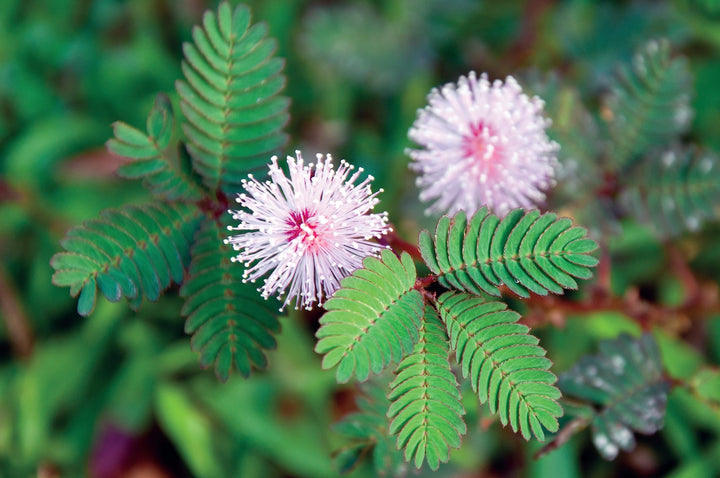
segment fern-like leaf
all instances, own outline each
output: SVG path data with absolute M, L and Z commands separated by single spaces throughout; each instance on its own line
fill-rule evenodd
M 380 260 L 369 256 L 363 262 L 363 267 L 341 281 L 341 287 L 325 305 L 326 312 L 320 320 L 321 326 L 316 335 L 319 340 L 315 348 L 316 352 L 323 354 L 322 368 L 328 369 L 338 365 L 336 376 L 339 383 L 347 382 L 354 373 L 360 381 L 366 380 L 371 372 L 379 373 L 392 361 L 398 362 L 412 350 L 419 337 L 418 333 L 423 313 L 423 296 L 415 289 L 416 273 L 413 261 L 407 253 L 403 253 L 400 261 L 391 250 L 383 250 Z
M 684 58 L 672 58 L 668 40 L 653 40 L 644 45 L 636 54 L 631 65 L 624 66 L 620 72 L 619 84 L 614 88 L 607 101 L 606 108 L 610 134 L 614 147 L 610 156 L 616 168 L 622 168 L 631 163 L 636 155 L 645 151 L 650 147 L 668 144 L 689 128 L 692 112 L 690 101 L 690 93 L 692 86 L 692 80 L 687 62 Z
M 168 97 L 163 94 L 159 94 L 147 119 L 147 134 L 121 122 L 113 123 L 115 138 L 108 141 L 107 145 L 110 151 L 130 161 L 119 167 L 117 171 L 121 177 L 142 179 L 145 186 L 157 197 L 171 201 L 178 200 L 196 201 L 203 196 L 202 189 L 195 183 L 189 172 L 184 170 L 179 158 L 177 144 L 171 142 L 173 136 L 174 118 L 172 106 Z
M 600 342 L 598 355 L 582 357 L 572 369 L 562 375 L 558 384 L 564 394 L 580 399 L 599 409 L 593 417 L 593 440 L 598 451 L 607 459 L 615 459 L 620 449 L 630 451 L 635 447 L 635 441 L 632 430 L 645 434 L 651 434 L 662 428 L 669 385 L 664 376 L 659 350 L 652 335 L 644 334 L 639 340 L 627 335 L 621 335 L 618 339 Z
M 178 81 L 176 87 L 181 99 L 181 107 L 187 121 L 182 127 L 189 140 L 188 148 L 196 171 L 203 177 L 204 184 L 213 191 L 221 189 L 227 193 L 235 193 L 250 169 L 264 166 L 272 154 L 276 153 L 288 140 L 282 129 L 288 121 L 288 99 L 277 95 L 285 84 L 285 77 L 281 73 L 285 60 L 273 57 L 276 47 L 276 40 L 266 38 L 267 28 L 263 22 L 250 27 L 250 10 L 242 4 L 233 10 L 226 1 L 219 5 L 217 15 L 206 11 L 202 27 L 196 26 L 193 30 L 193 43 L 184 44 L 185 60 L 182 65 L 185 81 Z
M 200 364 L 204 368 L 214 365 L 216 376 L 224 383 L 235 369 L 244 377 L 248 377 L 253 367 L 264 368 L 267 364 L 265 351 L 276 347 L 275 335 L 280 331 L 280 325 L 277 318 L 280 305 L 276 298 L 262 299 L 253 284 L 243 283 L 243 269 L 241 265 L 231 262 L 232 250 L 223 243 L 227 230 L 213 218 L 207 218 L 199 231 L 191 251 L 192 258 L 187 279 L 179 294 L 187 299 L 180 313 L 187 317 L 185 332 L 192 335 L 191 348 L 200 354 Z
M 584 194 L 593 194 L 603 180 L 598 160 L 599 132 L 595 119 L 584 104 L 580 93 L 576 88 L 563 84 L 557 72 L 540 76 L 538 72 L 531 72 L 527 80 L 530 85 L 530 91 L 545 101 L 546 115 L 553 120 L 547 131 L 548 136 L 562 146 L 557 155 L 559 164 L 556 170 L 557 186 L 553 189 L 552 200 L 558 202 L 558 193 L 565 202 L 569 202 Z
M 51 260 L 51 265 L 55 270 L 52 280 L 56 286 L 69 286 L 72 297 L 79 296 L 77 309 L 80 315 L 88 316 L 94 308 L 98 288 L 108 300 L 115 302 L 124 297 L 130 300 L 131 308 L 137 309 L 144 298 L 154 302 L 172 282 L 181 283 L 190 257 L 190 246 L 201 212 L 194 206 L 183 203 L 161 203 L 141 206 L 130 206 L 117 210 L 112 209 L 103 211 L 100 219 L 91 220 L 69 230 L 61 243 L 66 251 L 55 254 Z
M 389 430 L 392 435 L 397 435 L 397 447 L 404 450 L 405 459 L 410 462 L 414 457 L 415 467 L 420 468 L 425 459 L 433 470 L 449 460 L 449 447 L 458 448 L 467 429 L 462 417 L 466 413 L 461 403 L 457 381 L 450 367 L 448 342 L 444 327 L 432 305 L 427 304 L 425 310 L 424 320 L 419 332 L 419 340 L 412 353 L 403 359 L 398 366 L 389 397 L 392 402 L 387 415 L 392 419 Z
M 333 426 L 333 431 L 351 440 L 350 444 L 334 453 L 334 461 L 337 469 L 342 474 L 352 471 L 369 453 L 372 457 L 373 467 L 377 476 L 403 476 L 407 470 L 402 454 L 395 448 L 393 439 L 388 433 L 389 421 L 386 415 L 390 402 L 386 396 L 388 390 L 387 381 L 383 375 L 363 383 L 360 388 L 361 393 L 356 396 L 357 411 L 345 416 Z
M 444 215 L 438 222 L 434 238 L 426 231 L 421 232 L 419 239 L 420 250 L 426 263 L 442 284 L 446 287 L 478 294 L 485 293 L 495 296 L 500 296 L 499 286 L 503 285 L 521 297 L 529 297 L 529 292 L 545 295 L 549 292 L 560 294 L 566 289 L 577 289 L 577 284 L 573 277 L 584 279 L 591 278 L 590 268 L 597 264 L 598 260 L 589 254 L 597 248 L 597 244 L 586 237 L 586 229 L 572 226 L 570 218 L 557 219 L 554 213 L 541 214 L 536 210 L 525 212 L 521 209 L 512 210 L 503 220 L 488 212 L 487 208 L 481 208 L 468 223 L 465 213 L 461 211 L 452 218 Z
M 687 231 L 698 231 L 703 221 L 717 220 L 720 201 L 720 169 L 717 155 L 692 148 L 677 147 L 660 154 L 649 156 L 639 165 L 634 172 L 623 179 L 624 187 L 620 199 L 627 212 L 642 222 L 650 225 L 660 238 L 669 238 L 676 237 Z
M 546 209 L 553 210 L 562 209 L 571 211 L 575 221 L 588 227 L 590 236 L 599 237 L 619 231 L 620 227 L 611 199 L 598 193 L 603 186 L 605 161 L 598 161 L 603 144 L 597 122 L 584 103 L 581 93 L 574 87 L 564 83 L 556 73 L 541 75 L 536 71 L 531 71 L 525 81 L 528 83 L 530 91 L 544 100 L 546 114 L 553 121 L 547 130 L 548 136 L 562 146 L 557 155 L 558 163 L 555 172 L 557 183 L 553 189 Z
M 552 432 L 558 429 L 557 418 L 564 414 L 557 400 L 561 394 L 554 384 L 558 378 L 548 370 L 553 363 L 545 357 L 546 351 L 538 345 L 538 339 L 529 333 L 527 326 L 517 323 L 520 315 L 508 309 L 504 302 L 490 301 L 464 293 L 447 292 L 438 298 L 437 305 L 464 377 L 470 377 L 472 387 L 478 394 L 481 403 L 488 402 L 491 412 L 498 414 L 503 425 L 509 424 L 514 431 L 520 431 L 526 440 L 533 436 L 542 441 L 545 435 L 543 427 Z

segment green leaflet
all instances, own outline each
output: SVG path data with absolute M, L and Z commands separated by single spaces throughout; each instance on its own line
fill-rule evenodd
M 658 347 L 652 335 L 647 333 L 638 339 L 625 334 L 616 339 L 600 342 L 600 354 L 582 357 L 572 369 L 561 375 L 558 385 L 566 395 L 580 399 L 599 410 L 592 415 L 594 445 L 605 459 L 614 459 L 621 449 L 629 451 L 636 447 L 632 430 L 645 434 L 653 434 L 663 426 L 669 383 L 665 379 Z
M 703 400 L 713 404 L 720 404 L 720 371 L 713 368 L 703 368 L 694 374 L 690 382 L 693 392 Z
M 558 188 L 570 200 L 576 199 L 578 195 L 589 193 L 601 183 L 600 165 L 597 160 L 599 144 L 598 127 L 592 114 L 586 109 L 579 91 L 571 86 L 564 85 L 556 73 L 550 73 L 532 87 L 533 92 L 543 99 L 548 117 L 552 119 L 552 123 L 547 130 L 549 137 L 562 145 L 557 155 L 560 165 L 557 171 L 558 184 L 553 190 L 553 199 L 558 193 Z
M 616 169 L 621 169 L 630 164 L 638 154 L 658 145 L 667 145 L 687 130 L 690 125 L 692 114 L 690 103 L 690 94 L 692 87 L 692 78 L 685 58 L 672 58 L 668 40 L 652 40 L 645 44 L 635 55 L 631 65 L 625 65 L 620 71 L 619 83 L 615 86 L 606 103 L 609 131 L 614 146 L 609 155 Z
M 339 383 L 347 382 L 354 374 L 361 381 L 367 380 L 371 372 L 379 373 L 392 361 L 399 362 L 416 344 L 423 311 L 423 298 L 420 292 L 414 289 L 416 274 L 414 263 L 408 253 L 403 253 L 400 261 L 391 250 L 382 250 L 381 259 L 369 257 L 363 261 L 363 267 L 341 281 L 341 287 L 325 305 L 326 312 L 320 320 L 321 326 L 316 335 L 319 340 L 314 351 L 324 354 L 322 366 L 325 370 L 337 365 L 336 377 Z
M 288 98 L 276 96 L 285 85 L 285 78 L 281 73 L 285 60 L 273 57 L 276 46 L 276 40 L 266 38 L 267 27 L 263 23 L 250 26 L 250 10 L 242 4 L 233 10 L 226 1 L 219 5 L 217 15 L 206 11 L 202 27 L 196 26 L 193 30 L 193 42 L 184 44 L 185 59 L 182 65 L 185 81 L 177 81 L 176 88 L 181 98 L 181 107 L 186 119 L 183 129 L 189 141 L 188 147 L 194 169 L 202 176 L 204 184 L 213 191 L 220 189 L 227 193 L 235 193 L 249 171 L 263 166 L 287 142 L 287 135 L 281 131 L 288 120 Z
M 656 234 L 662 238 L 676 237 L 687 231 L 697 231 L 704 221 L 718 219 L 717 207 L 720 202 L 720 169 L 717 155 L 706 151 L 700 151 L 691 147 L 675 147 L 663 152 L 649 155 L 644 159 L 632 173 L 621 179 L 624 189 L 620 196 L 620 200 L 628 214 L 651 226 Z
M 552 432 L 558 429 L 557 417 L 562 416 L 563 412 L 557 401 L 561 394 L 554 384 L 557 379 L 549 370 L 552 363 L 545 356 L 545 350 L 537 345 L 538 339 L 528 333 L 528 328 L 517 322 L 520 316 L 501 302 L 488 302 L 481 298 L 464 293 L 446 292 L 437 299 L 438 310 L 447 330 L 451 348 L 455 350 L 457 362 L 461 366 L 463 377 L 469 377 L 473 388 L 478 394 L 481 403 L 488 402 L 491 412 L 498 414 L 503 425 L 509 424 L 514 431 L 520 431 L 526 440 L 533 435 L 540 441 L 544 440 L 544 428 Z
M 538 76 L 537 72 L 529 74 L 530 90 L 544 100 L 546 115 L 553 120 L 547 131 L 548 136 L 562 146 L 557 154 L 558 165 L 555 171 L 557 183 L 553 188 L 550 201 L 547 206 L 550 211 L 559 208 L 572 211 L 572 216 L 576 222 L 589 228 L 592 235 L 599 236 L 601 231 L 618 227 L 617 220 L 612 211 L 607 207 L 608 199 L 598 198 L 598 192 L 602 185 L 604 177 L 604 161 L 597 161 L 607 140 L 602 134 L 594 116 L 585 106 L 582 95 L 575 85 L 565 84 L 556 72 L 551 72 Z
M 128 299 L 132 308 L 137 309 L 144 298 L 155 302 L 160 294 L 173 283 L 182 283 L 185 268 L 189 263 L 191 241 L 197 225 L 200 212 L 195 206 L 184 203 L 161 203 L 139 206 L 127 206 L 118 210 L 103 210 L 100 219 L 91 220 L 69 230 L 61 243 L 66 251 L 55 254 L 50 262 L 54 269 L 53 284 L 60 286 L 69 286 L 72 296 L 78 296 L 78 314 L 86 316 L 94 310 L 98 288 L 108 300 L 115 302 L 124 297 Z
M 203 191 L 183 168 L 179 158 L 177 144 L 171 141 L 173 136 L 174 120 L 172 105 L 167 95 L 159 94 L 147 119 L 147 134 L 121 122 L 113 123 L 115 137 L 107 142 L 107 146 L 112 152 L 130 160 L 118 168 L 118 174 L 124 178 L 143 178 L 143 184 L 157 197 L 171 201 L 178 200 L 197 201 L 204 195 Z
M 502 221 L 483 207 L 468 222 L 464 212 L 459 212 L 452 218 L 444 215 L 438 222 L 434 238 L 426 231 L 422 231 L 419 238 L 419 246 L 423 257 L 429 267 L 445 287 L 478 294 L 485 293 L 495 296 L 500 296 L 499 286 L 503 285 L 521 297 L 529 297 L 530 292 L 545 296 L 549 292 L 560 294 L 566 289 L 577 289 L 575 278 L 588 279 L 592 275 L 589 268 L 595 266 L 599 261 L 589 254 L 597 248 L 597 244 L 586 237 L 586 229 L 579 227 L 573 227 L 571 219 L 557 217 L 554 213 L 541 214 L 536 210 L 526 212 L 521 209 L 512 210 Z
M 388 397 L 392 402 L 387 414 L 392 420 L 389 430 L 392 435 L 397 435 L 397 447 L 404 450 L 405 460 L 411 461 L 414 455 L 415 466 L 419 469 L 425 459 L 433 470 L 449 460 L 449 447 L 458 448 L 467 429 L 462 417 L 466 413 L 461 403 L 457 381 L 450 367 L 448 343 L 444 327 L 432 305 L 426 305 L 423 323 L 419 330 L 419 339 L 412 353 L 402 360 L 395 371 L 396 377 L 390 386 L 391 391 Z
M 225 383 L 234 369 L 244 377 L 248 377 L 253 367 L 264 368 L 267 364 L 266 351 L 276 347 L 275 335 L 280 332 L 280 325 L 277 318 L 280 304 L 274 297 L 264 300 L 257 291 L 256 286 L 242 281 L 243 266 L 231 262 L 232 250 L 222 243 L 227 231 L 215 219 L 207 218 L 201 227 L 191 251 L 192 259 L 189 267 L 187 280 L 179 292 L 186 300 L 181 312 L 187 318 L 185 332 L 192 335 L 191 348 L 200 354 L 200 362 L 204 369 L 214 364 L 215 375 Z
M 347 446 L 337 451 L 333 460 L 339 473 L 343 474 L 351 472 L 368 454 L 372 455 L 373 468 L 378 476 L 401 476 L 406 468 L 402 454 L 394 447 L 394 441 L 388 433 L 389 420 L 386 415 L 390 402 L 386 397 L 388 389 L 384 375 L 376 379 L 372 379 L 364 383 L 359 387 L 361 392 L 355 399 L 358 411 L 345 416 L 332 427 L 334 432 L 350 439 L 351 443 Z

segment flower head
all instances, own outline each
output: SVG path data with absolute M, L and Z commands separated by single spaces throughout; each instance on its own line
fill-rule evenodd
M 545 130 L 551 122 L 542 116 L 543 102 L 538 97 L 528 98 L 514 78 L 509 76 L 504 82 L 497 80 L 491 84 L 484 73 L 479 80 L 473 71 L 467 77 L 461 76 L 457 84 L 449 83 L 439 89 L 433 89 L 428 96 L 428 106 L 418 111 L 418 116 L 408 136 L 423 149 L 407 150 L 414 162 L 410 166 L 420 174 L 416 182 L 421 189 L 420 199 L 424 201 L 435 200 L 427 212 L 454 213 L 463 209 L 470 215 L 485 204 L 501 217 L 515 207 L 533 207 L 545 199 L 544 190 L 554 185 L 554 169 L 557 163 L 556 154 L 559 146 L 547 137 Z
M 305 165 L 300 152 L 296 151 L 297 158 L 288 155 L 289 179 L 277 165 L 277 156 L 271 159 L 269 179 L 261 182 L 251 176 L 249 180 L 242 183 L 246 193 L 239 194 L 237 201 L 244 209 L 230 212 L 239 225 L 228 229 L 244 232 L 226 239 L 238 253 L 233 259 L 245 263 L 244 279 L 252 282 L 270 272 L 259 290 L 265 298 L 277 293 L 278 297 L 289 288 L 283 308 L 294 298 L 296 308 L 303 306 L 309 310 L 316 301 L 320 304 L 338 288 L 340 280 L 362 265 L 362 260 L 369 255 L 378 255 L 383 246 L 370 241 L 388 232 L 387 213 L 370 213 L 378 201 L 369 184 L 374 179 L 370 175 L 358 184 L 354 184 L 362 172 L 361 167 L 348 178 L 354 167 L 344 161 L 334 170 L 331 156 L 317 155 L 317 162 Z

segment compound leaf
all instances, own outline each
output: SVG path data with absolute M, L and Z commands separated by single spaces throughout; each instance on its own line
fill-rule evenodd
M 361 381 L 366 380 L 371 372 L 378 373 L 393 361 L 399 362 L 411 350 L 418 339 L 418 333 L 423 313 L 423 296 L 414 288 L 416 277 L 415 267 L 410 255 L 404 252 L 399 260 L 391 250 L 383 250 L 380 259 L 369 257 L 363 261 L 363 267 L 341 281 L 341 287 L 325 305 L 326 312 L 320 320 L 321 326 L 316 335 L 319 340 L 315 348 L 316 352 L 324 354 L 322 366 L 327 369 L 337 366 L 336 376 L 339 383 L 347 382 L 353 374 Z
M 389 430 L 392 435 L 397 435 L 397 446 L 404 451 L 405 460 L 410 461 L 414 459 L 416 468 L 420 468 L 425 459 L 433 470 L 438 469 L 440 462 L 448 462 L 450 447 L 458 448 L 461 440 L 467 429 L 462 417 L 466 413 L 461 403 L 457 381 L 450 367 L 448 342 L 444 327 L 432 305 L 426 305 L 423 323 L 419 331 L 419 339 L 412 353 L 402 360 L 395 371 L 396 377 L 392 383 L 389 398 L 392 402 L 387 415 L 392 419 Z
M 276 47 L 276 40 L 266 38 L 267 28 L 264 22 L 250 26 L 250 10 L 242 4 L 233 10 L 227 2 L 222 2 L 216 13 L 205 12 L 202 27 L 196 26 L 193 30 L 193 42 L 184 44 L 185 59 L 181 65 L 186 81 L 177 81 L 176 88 L 181 98 L 181 107 L 186 119 L 183 129 L 189 140 L 188 146 L 194 169 L 202 176 L 204 184 L 212 191 L 220 189 L 227 193 L 235 193 L 249 171 L 265 165 L 269 157 L 280 149 L 287 142 L 287 135 L 281 131 L 288 120 L 288 99 L 277 95 L 286 83 L 282 72 L 284 60 L 273 57 Z
M 243 282 L 243 266 L 231 261 L 232 250 L 223 243 L 227 231 L 214 218 L 207 218 L 199 231 L 191 251 L 192 258 L 187 280 L 179 292 L 186 300 L 181 312 L 186 317 L 185 332 L 192 335 L 191 348 L 200 354 L 200 363 L 203 368 L 213 365 L 217 377 L 225 383 L 234 369 L 245 378 L 250 375 L 252 368 L 264 368 L 267 364 L 266 351 L 276 347 L 275 336 L 281 329 L 277 318 L 280 304 L 275 298 L 262 299 L 253 284 Z
M 54 269 L 53 284 L 60 286 L 69 286 L 72 297 L 78 296 L 78 314 L 88 316 L 94 308 L 98 289 L 108 300 L 115 302 L 124 297 L 128 299 L 132 308 L 137 309 L 145 298 L 151 301 L 157 300 L 160 294 L 173 283 L 181 283 L 190 257 L 190 245 L 200 217 L 200 211 L 195 206 L 184 203 L 159 203 L 140 206 L 127 206 L 118 210 L 111 209 L 103 211 L 100 218 L 88 221 L 69 230 L 61 243 L 65 251 L 55 254 L 50 262 Z
M 676 237 L 687 231 L 697 231 L 704 221 L 717 220 L 720 201 L 720 169 L 717 155 L 709 152 L 703 152 L 691 147 L 675 147 L 661 154 L 649 155 L 642 161 L 632 173 L 623 178 L 623 190 L 620 199 L 627 212 L 642 222 L 650 225 L 658 236 L 662 238 Z
M 362 392 L 355 397 L 358 411 L 345 416 L 342 420 L 333 426 L 333 431 L 350 439 L 350 445 L 336 452 L 334 461 L 337 469 L 342 474 L 350 472 L 369 453 L 372 457 L 373 467 L 377 476 L 400 476 L 406 468 L 402 454 L 395 448 L 392 438 L 388 433 L 389 421 L 386 415 L 390 402 L 386 396 L 388 388 L 382 376 L 362 384 L 360 388 Z
M 147 134 L 121 122 L 113 123 L 115 137 L 106 143 L 109 150 L 130 161 L 119 167 L 117 171 L 121 177 L 143 179 L 143 184 L 157 197 L 171 201 L 178 200 L 196 201 L 203 197 L 203 191 L 194 181 L 189 172 L 184 170 L 178 155 L 177 143 L 171 141 L 173 136 L 174 120 L 172 105 L 167 95 L 159 94 L 147 119 Z
M 444 216 L 438 221 L 434 239 L 426 230 L 420 233 L 419 244 L 422 255 L 429 268 L 437 275 L 440 283 L 446 287 L 476 294 L 486 293 L 495 296 L 501 296 L 499 287 L 503 285 L 521 297 L 529 297 L 530 292 L 545 296 L 549 292 L 560 294 L 566 289 L 577 289 L 575 278 L 587 279 L 591 277 L 590 269 L 599 261 L 589 254 L 597 248 L 597 244 L 586 237 L 586 229 L 572 225 L 571 219 L 557 217 L 554 213 L 542 214 L 536 210 L 526 212 L 521 209 L 512 210 L 503 220 L 488 212 L 487 208 L 481 208 L 468 223 L 465 213 L 461 211 L 453 217 Z
M 600 354 L 584 356 L 567 372 L 561 375 L 558 385 L 566 395 L 577 398 L 599 409 L 592 418 L 593 440 L 596 447 L 605 459 L 615 459 L 620 449 L 630 451 L 636 446 L 632 430 L 645 434 L 651 434 L 662 428 L 669 385 L 664 376 L 658 345 L 652 335 L 646 333 L 639 340 L 625 334 L 616 339 L 600 342 Z
M 632 64 L 621 67 L 619 81 L 608 98 L 606 104 L 609 131 L 614 146 L 610 156 L 615 167 L 621 169 L 630 164 L 635 157 L 652 146 L 668 144 L 689 128 L 692 116 L 692 110 L 690 104 L 690 93 L 692 86 L 692 80 L 687 61 L 683 57 L 675 58 L 671 56 L 670 45 L 667 40 L 652 40 L 645 44 L 634 56 Z
M 446 292 L 437 299 L 437 306 L 450 340 L 450 346 L 455 352 L 464 377 L 469 377 L 472 387 L 478 394 L 481 403 L 488 402 L 491 412 L 498 414 L 503 425 L 509 424 L 514 431 L 520 431 L 526 440 L 533 435 L 539 440 L 544 440 L 544 428 L 552 432 L 558 429 L 557 419 L 563 412 L 557 401 L 560 397 L 560 391 L 553 385 L 557 379 L 549 370 L 552 363 L 545 357 L 546 351 L 537 345 L 538 339 L 528 333 L 529 328 L 517 322 L 520 317 L 516 312 L 509 310 L 504 302 L 490 301 L 466 293 Z

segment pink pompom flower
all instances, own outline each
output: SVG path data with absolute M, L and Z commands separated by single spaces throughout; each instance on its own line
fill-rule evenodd
M 509 76 L 504 83 L 498 79 L 491 84 L 485 73 L 478 79 L 473 71 L 467 77 L 461 76 L 457 84 L 449 83 L 439 89 L 433 89 L 428 96 L 428 106 L 418 111 L 418 116 L 408 136 L 423 149 L 406 150 L 413 161 L 410 167 L 419 173 L 417 180 L 421 201 L 434 201 L 428 209 L 428 213 L 454 213 L 462 209 L 470 215 L 484 205 L 500 216 L 517 207 L 534 208 L 545 200 L 545 191 L 553 185 L 559 145 L 548 138 L 546 130 L 551 121 L 543 116 L 543 101 L 536 97 L 529 99 L 513 77 Z
M 337 170 L 333 168 L 331 155 L 317 155 L 317 162 L 305 165 L 300 152 L 296 151 L 296 158 L 288 155 L 289 179 L 279 167 L 275 156 L 271 158 L 269 179 L 261 182 L 251 176 L 242 183 L 245 190 L 237 199 L 243 209 L 230 212 L 239 225 L 227 229 L 242 232 L 225 239 L 239 253 L 232 259 L 245 264 L 244 280 L 253 282 L 269 273 L 259 290 L 265 298 L 277 294 L 279 298 L 288 289 L 283 308 L 295 299 L 295 308 L 304 307 L 310 310 L 316 301 L 320 306 L 339 286 L 340 281 L 362 265 L 362 260 L 369 255 L 377 256 L 384 247 L 372 241 L 391 231 L 387 223 L 387 213 L 371 213 L 378 200 L 376 196 L 382 189 L 374 193 L 370 189 L 371 175 L 355 185 L 362 172 L 362 167 L 351 174 L 354 167 L 342 160 Z

